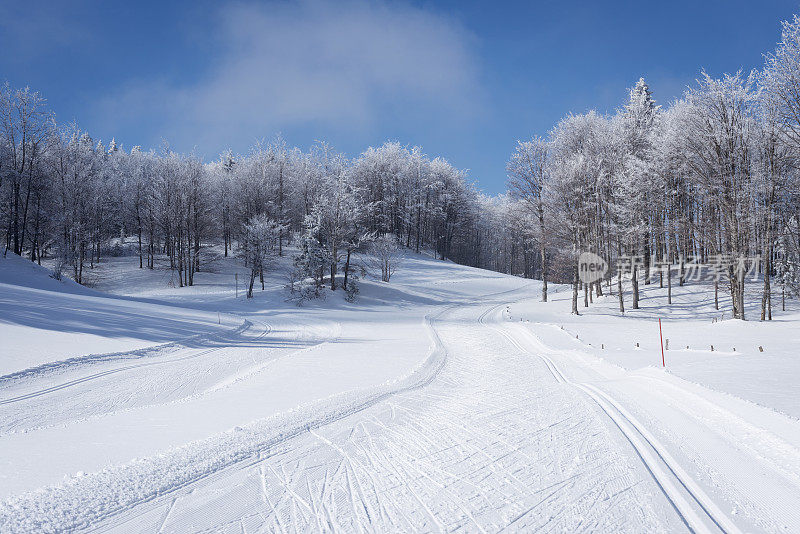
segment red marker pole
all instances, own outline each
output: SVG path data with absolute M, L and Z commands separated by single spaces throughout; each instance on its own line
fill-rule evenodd
M 662 362 L 662 367 L 665 367 L 664 346 L 663 343 L 663 336 L 661 324 L 661 320 L 659 317 L 659 330 L 661 342 Z

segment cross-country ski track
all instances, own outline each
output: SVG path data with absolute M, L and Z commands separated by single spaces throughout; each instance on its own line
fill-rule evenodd
M 116 367 L 70 380 L 39 390 L 12 397 L 0 399 L 0 405 L 9 404 L 37 397 L 114 374 L 145 367 L 164 365 L 201 357 L 221 350 L 222 346 L 198 351 L 193 351 L 186 355 L 167 359 L 161 359 L 154 361 L 149 361 Z M 116 360 L 140 358 L 138 354 L 144 351 L 133 351 L 127 354 L 115 354 L 105 360 Z M 254 339 L 258 340 L 269 334 L 272 328 L 269 324 L 261 322 L 262 330 Z M 237 328 L 235 333 L 239 333 L 253 325 L 249 321 L 245 321 L 243 328 Z M 34 369 L 17 374 L 32 375 L 36 373 Z M 94 357 L 88 363 L 98 363 L 99 358 Z M 58 367 L 58 364 L 45 367 L 42 371 L 48 368 L 52 369 Z M 70 363 L 74 365 L 79 362 L 63 362 L 65 366 Z M 236 343 L 228 340 L 226 347 Z M 0 377 L 0 381 L 9 379 L 7 377 Z
M 538 284 L 497 282 L 500 276 L 480 282 L 485 292 L 477 299 L 446 293 L 442 280 L 404 289 L 423 304 L 414 332 L 428 332 L 429 350 L 407 373 L 366 385 L 335 390 L 259 418 L 258 394 L 277 365 L 310 355 L 319 363 L 343 350 L 380 351 L 355 335 L 372 330 L 343 316 L 329 323 L 291 324 L 290 320 L 251 313 L 236 316 L 240 326 L 214 336 L 214 344 L 115 353 L 106 358 L 72 359 L 13 374 L 1 386 L 0 445 L 24 462 L 25 449 L 39 455 L 38 441 L 73 434 L 80 439 L 64 447 L 108 447 L 93 436 L 156 424 L 167 435 L 147 434 L 155 442 L 131 448 L 142 455 L 53 483 L 43 473 L 35 490 L 10 493 L 0 505 L 0 531 L 198 532 L 399 531 L 557 531 L 738 533 L 800 531 L 800 424 L 782 414 L 687 381 L 653 366 L 627 370 L 584 351 L 558 324 L 525 321 L 525 309 L 537 306 Z M 563 346 L 546 345 L 541 335 L 563 335 Z M 69 455 L 44 461 L 68 470 Z M 224 425 L 240 410 L 242 423 L 226 431 Z M 185 429 L 170 430 L 165 423 L 186 420 Z

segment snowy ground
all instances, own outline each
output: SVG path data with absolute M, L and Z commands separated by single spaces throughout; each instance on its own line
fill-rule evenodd
M 577 349 L 629 370 L 650 366 L 660 368 L 662 364 L 658 319 L 662 320 L 663 337 L 668 348 L 665 358 L 669 372 L 682 378 L 750 401 L 800 419 L 800 382 L 788 377 L 800 378 L 800 308 L 795 300 L 786 300 L 786 311 L 781 311 L 779 288 L 774 290 L 773 321 L 760 322 L 760 282 L 749 287 L 745 322 L 731 320 L 730 297 L 721 289 L 719 295 L 720 310 L 715 310 L 713 286 L 705 282 L 692 282 L 682 287 L 675 283 L 672 289 L 672 306 L 667 305 L 667 291 L 656 282 L 648 286 L 643 285 L 639 311 L 630 309 L 630 293 L 626 294 L 626 317 L 619 314 L 617 294 L 602 296 L 587 308 L 583 308 L 583 294 L 579 302 L 580 317 L 570 316 L 570 292 L 557 293 L 549 304 L 531 301 L 511 307 L 513 319 L 530 321 L 529 328 L 546 344 L 555 348 Z
M 389 284 L 364 280 L 358 303 L 345 303 L 340 293 L 300 308 L 286 302 L 281 265 L 251 301 L 234 298 L 234 272 L 245 273 L 232 259 L 217 259 L 192 288 L 171 288 L 165 271 L 140 271 L 132 258 L 115 258 L 91 272 L 92 290 L 54 280 L 21 259 L 0 259 L 0 531 L 50 531 L 70 528 L 129 531 L 262 531 L 337 530 L 595 531 L 800 532 L 800 406 L 797 388 L 800 366 L 795 354 L 798 311 L 779 313 L 773 324 L 718 321 L 708 291 L 698 286 L 677 287 L 671 314 L 657 285 L 644 288 L 643 309 L 618 317 L 613 296 L 601 298 L 580 317 L 569 316 L 568 291 L 555 289 L 548 304 L 539 303 L 539 283 L 410 255 Z M 666 370 L 661 368 L 657 317 L 670 341 Z

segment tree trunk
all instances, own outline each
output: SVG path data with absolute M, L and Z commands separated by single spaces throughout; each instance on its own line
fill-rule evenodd
M 32 167 L 29 167 L 29 175 L 25 199 L 23 211 L 22 226 L 21 233 L 20 246 L 20 250 L 19 254 L 21 255 L 24 248 L 25 237 L 27 225 L 27 221 L 32 181 Z
M 650 235 L 649 232 L 645 232 L 644 241 L 644 276 L 645 280 L 644 281 L 645 285 L 650 285 L 650 269 L 651 255 L 649 239 Z
M 31 248 L 31 253 L 30 258 L 32 262 L 35 262 L 39 256 L 37 249 L 39 242 L 40 213 L 41 199 L 41 195 L 37 192 L 36 199 L 36 207 L 34 227 L 34 235 L 33 242 Z M 39 257 L 39 264 L 41 264 L 41 261 Z
M 284 164 L 282 160 L 279 167 L 279 184 L 278 207 L 279 240 L 279 256 L 283 257 L 283 241 L 284 205 Z
M 248 287 L 247 295 L 246 296 L 248 299 L 253 297 L 253 289 L 255 280 L 256 270 L 258 270 L 254 267 L 251 267 L 249 284 Z
M 579 315 L 578 308 L 578 267 L 577 262 L 573 267 L 573 280 L 572 303 L 572 314 Z
M 739 289 L 738 292 L 739 301 L 740 317 L 739 317 L 742 321 L 746 320 L 745 297 L 745 282 L 746 272 L 743 270 L 741 270 L 738 276 Z
M 138 229 L 138 248 L 139 264 L 139 268 L 142 269 L 143 267 L 143 259 L 142 236 L 142 231 L 141 224 Z
M 668 304 L 672 305 L 672 294 L 671 271 L 671 261 L 670 261 L 668 262 L 667 263 L 667 277 L 668 299 Z
M 543 209 L 540 203 L 538 210 L 538 215 L 541 233 L 540 240 L 541 271 L 542 273 L 542 302 L 547 302 L 548 298 L 547 273 L 546 249 L 544 239 L 544 234 L 545 230 Z
M 344 269 L 343 288 L 347 292 L 348 278 L 350 267 L 351 250 L 349 248 L 347 251 L 345 265 Z
M 85 251 L 86 247 L 85 243 L 81 243 L 80 248 L 79 258 L 78 279 L 78 283 L 82 285 L 83 283 L 82 273 L 83 271 L 83 266 L 85 258 Z
M 21 248 L 19 238 L 19 197 L 20 185 L 15 181 L 13 188 L 13 239 L 14 244 L 13 249 L 15 254 L 21 255 Z
M 770 286 L 770 269 L 771 267 L 770 262 L 771 252 L 769 248 L 767 253 L 763 271 L 764 282 L 761 309 L 761 321 L 764 321 L 767 317 L 767 312 L 769 305 L 771 289 Z M 769 320 L 771 320 L 771 309 L 769 315 Z
M 418 205 L 417 209 L 416 222 L 416 237 L 415 252 L 418 253 L 420 252 L 421 227 L 421 206 Z
M 740 317 L 738 290 L 738 276 L 735 274 L 733 265 L 728 265 L 728 291 L 731 298 L 732 312 L 732 316 L 735 320 Z

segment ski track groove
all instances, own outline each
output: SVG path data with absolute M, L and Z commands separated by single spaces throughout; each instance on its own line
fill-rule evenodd
M 667 472 L 672 476 L 720 532 L 732 534 L 741 534 L 740 530 L 714 503 L 697 484 L 678 464 L 658 441 L 632 416 L 606 393 L 592 385 L 575 383 L 568 379 L 558 367 L 547 355 L 535 353 L 524 347 L 508 333 L 497 327 L 491 327 L 481 320 L 482 324 L 499 332 L 521 351 L 534 354 L 544 362 L 557 382 L 568 384 L 579 389 L 591 398 L 615 424 L 635 450 L 660 489 L 675 508 L 688 528 L 695 532 L 712 532 L 690 504 L 675 487 Z M 654 452 L 660 462 L 653 457 L 648 448 Z M 661 464 L 667 469 L 662 469 Z
M 240 334 L 249 329 L 252 325 L 251 321 L 245 320 L 239 325 L 226 331 L 201 333 L 193 335 L 183 339 L 125 351 L 83 355 L 45 363 L 16 371 L 0 376 L 0 389 L 5 388 L 7 383 L 13 384 L 18 381 L 34 379 L 39 376 L 54 373 L 75 367 L 88 366 L 122 360 L 129 360 L 151 358 L 150 353 L 162 354 L 165 350 L 175 352 L 187 348 L 189 343 L 204 339 L 226 339 L 229 335 Z
M 437 354 L 441 356 L 438 362 L 433 362 L 434 368 L 425 374 L 424 364 L 418 371 L 423 375 L 419 377 L 409 376 L 411 383 L 403 387 L 392 389 L 386 392 L 369 395 L 361 402 L 339 413 L 316 422 L 307 423 L 299 427 L 294 431 L 289 431 L 278 440 L 266 443 L 258 452 L 278 446 L 300 435 L 304 432 L 327 425 L 364 410 L 376 404 L 401 392 L 417 390 L 431 383 L 436 377 L 446 361 L 447 352 L 437 331 L 433 326 L 433 320 L 427 315 L 424 322 L 427 326 L 435 344 L 431 357 Z M 208 482 L 224 475 L 232 468 L 237 467 L 242 461 L 246 462 L 245 467 L 261 461 L 250 456 L 234 462 L 214 471 L 197 476 L 180 485 L 172 488 L 169 492 L 184 491 L 202 481 Z M 94 523 L 110 520 L 125 512 L 137 507 L 137 502 L 124 508 L 120 508 L 95 519 Z M 157 506 L 158 494 L 141 499 L 138 503 L 139 507 L 148 504 Z M 435 315 L 439 316 L 467 302 L 460 302 L 444 307 Z M 506 294 L 518 290 L 514 289 L 500 292 L 489 296 Z M 295 497 L 300 498 L 293 490 L 284 485 Z M 296 511 L 296 499 L 292 499 L 294 513 Z M 308 504 L 301 500 L 307 509 Z M 147 509 L 140 512 L 145 513 Z
M 79 422 L 133 411 L 157 404 L 172 404 L 185 402 L 215 392 L 263 371 L 267 367 L 278 361 L 325 345 L 340 339 L 341 331 L 337 331 L 335 338 L 317 342 L 268 360 L 243 375 L 234 375 L 200 391 L 196 382 L 188 396 L 183 383 L 178 383 L 170 389 L 165 389 L 165 380 L 151 380 L 138 384 L 138 388 L 130 388 L 119 393 L 115 392 L 115 396 L 92 400 L 90 405 L 84 400 L 67 412 L 62 409 L 56 412 L 51 412 L 36 406 L 30 411 L 21 409 L 6 421 L 0 417 L 0 434 L 6 431 L 12 432 L 38 430 L 63 424 L 67 422 Z M 166 364 L 194 359 L 214 351 L 236 348 L 237 344 L 218 347 L 200 354 L 193 354 L 190 358 L 171 359 L 160 363 Z M 265 328 L 258 336 L 244 341 L 248 343 L 254 343 L 272 333 L 273 327 L 262 321 L 253 319 Z M 77 409 L 77 414 L 68 419 L 42 420 L 41 414 L 62 413 L 76 413 Z M 202 374 L 211 376 L 215 365 L 226 371 L 222 364 L 216 364 L 212 361 Z M 84 395 L 79 394 L 66 397 L 65 401 L 85 399 Z M 186 369 L 184 373 L 191 373 L 196 378 L 199 371 L 194 369 Z M 29 400 L 47 399 L 48 395 L 33 397 Z M 124 395 L 127 401 L 121 402 L 119 395 Z M 89 407 L 92 411 L 81 412 Z M 48 393 L 58 393 L 59 389 Z M 140 403 L 140 399 L 145 399 L 145 403 Z M 33 423 L 27 420 L 33 417 Z M 104 377 L 96 375 L 97 379 Z M 340 330 L 341 324 L 337 323 Z M 250 321 L 244 321 L 251 325 Z
M 344 404 L 340 410 L 311 420 L 272 439 L 266 437 L 253 454 L 238 457 L 228 463 L 149 496 L 92 518 L 84 526 L 106 528 L 118 527 L 164 505 L 168 498 L 172 503 L 164 516 L 162 528 L 169 522 L 176 500 L 194 492 L 202 482 L 205 488 L 229 476 L 241 476 L 258 468 L 262 495 L 273 512 L 265 510 L 279 530 L 317 529 L 348 530 L 380 529 L 378 521 L 398 527 L 398 518 L 411 530 L 440 530 L 484 528 L 472 512 L 491 512 L 491 502 L 486 491 L 469 493 L 469 510 L 449 488 L 465 484 L 480 490 L 508 490 L 507 499 L 513 499 L 515 493 L 531 495 L 529 485 L 516 476 L 527 464 L 539 462 L 524 450 L 525 442 L 512 443 L 503 437 L 514 429 L 497 428 L 496 421 L 502 415 L 515 425 L 527 415 L 520 408 L 491 403 L 491 399 L 501 400 L 501 395 L 488 393 L 490 411 L 482 414 L 480 421 L 487 430 L 481 433 L 460 420 L 466 402 L 427 388 L 449 364 L 451 357 L 431 317 L 426 315 L 425 321 L 434 346 L 427 361 L 411 375 L 388 390 L 368 394 L 358 401 Z M 410 433 L 404 435 L 375 418 L 369 418 L 352 428 L 344 443 L 355 441 L 354 432 L 363 433 L 367 439 L 359 441 L 354 453 L 372 466 L 378 461 L 397 478 L 386 477 L 379 481 L 370 476 L 360 480 L 356 467 L 368 474 L 364 464 L 317 431 L 380 404 L 389 421 L 403 422 Z M 294 439 L 308 440 L 308 436 L 327 445 L 342 457 L 338 467 L 331 473 L 327 465 L 308 464 L 309 458 L 299 458 L 287 472 Z M 441 410 L 437 418 L 414 420 L 415 412 L 391 399 L 412 395 L 423 404 L 436 403 Z M 523 521 L 534 509 L 559 497 L 564 488 L 574 487 L 573 476 L 556 464 L 564 479 L 524 513 L 517 513 L 513 522 Z M 284 488 L 280 500 L 274 503 L 269 498 L 266 466 L 276 482 Z M 343 478 L 351 489 L 349 504 L 336 499 L 342 494 L 328 490 Z M 580 498 L 590 501 L 582 507 L 591 511 L 597 504 L 600 495 L 589 486 Z M 461 386 L 464 379 L 457 372 L 452 376 L 442 376 L 438 388 Z M 375 443 L 367 427 L 369 422 L 384 433 L 383 450 Z M 393 499 L 407 494 L 419 505 L 410 512 Z M 309 476 L 316 469 L 325 469 L 321 487 L 312 486 Z M 488 315 L 505 304 L 490 306 L 480 314 L 477 322 L 494 330 L 485 322 Z M 542 360 L 558 383 L 566 380 L 553 364 Z M 432 439 L 444 424 L 452 434 L 443 441 Z M 565 520 L 558 512 L 538 528 L 545 528 Z M 351 522 L 337 522 L 335 518 L 347 516 L 338 504 L 351 507 Z M 479 386 L 494 386 L 498 378 L 484 377 Z M 439 319 L 459 304 L 444 307 L 435 316 Z M 439 515 L 446 512 L 452 517 L 448 526 L 440 520 Z M 562 425 L 571 418 L 565 417 L 550 425 L 550 429 Z M 244 531 L 246 518 L 224 524 L 238 524 Z M 484 523 L 488 530 L 496 530 L 500 523 Z M 290 528 L 283 523 L 284 513 L 289 513 Z M 501 332 L 515 347 L 521 348 L 508 334 Z M 485 447 L 491 447 L 502 454 L 490 455 Z M 426 519 L 421 524 L 416 512 L 424 512 Z M 280 474 L 270 463 L 279 460 Z M 548 430 L 540 428 L 530 435 L 539 435 Z M 389 487 L 400 488 L 400 493 L 386 491 Z M 285 497 L 287 503 L 282 512 L 278 509 Z M 578 442 L 576 454 L 586 452 Z M 452 498 L 441 501 L 442 492 Z M 331 505 L 326 505 L 326 491 Z M 494 433 L 488 440 L 485 432 Z M 555 438 L 547 435 L 545 442 Z M 262 529 L 270 524 L 264 520 Z M 587 457 L 596 464 L 597 458 Z
M 5 405 L 42 396 L 111 375 L 130 370 L 185 361 L 198 358 L 230 347 L 230 345 L 223 345 L 203 350 L 197 353 L 181 357 L 157 361 L 146 362 L 110 369 L 82 377 L 36 391 L 10 398 L 0 400 L 0 405 Z M 258 340 L 263 338 L 272 332 L 272 326 L 267 323 L 262 323 L 264 330 L 254 340 Z

